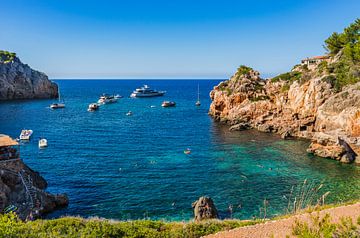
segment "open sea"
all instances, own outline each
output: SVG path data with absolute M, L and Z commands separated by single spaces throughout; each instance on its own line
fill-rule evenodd
M 70 199 L 70 206 L 47 215 L 51 218 L 65 215 L 96 216 L 117 219 L 141 219 L 188 220 L 193 217 L 191 203 L 204 194 L 212 197 L 222 217 L 231 217 L 246 219 L 258 216 L 264 200 L 268 200 L 268 214 L 271 216 L 284 213 L 288 203 L 288 198 L 292 187 L 302 184 L 304 180 L 318 184 L 323 183 L 322 193 L 330 192 L 326 202 L 341 202 L 360 197 L 360 168 L 313 156 L 305 153 L 309 142 L 302 140 L 282 140 L 278 136 L 255 131 L 229 132 L 228 127 L 214 122 L 208 113 L 210 103 L 209 92 L 220 81 L 207 80 L 56 80 L 66 104 L 66 109 L 52 110 L 48 107 L 55 100 L 31 100 L 0 102 L 0 132 L 16 138 L 22 129 L 33 129 L 34 133 L 30 142 L 21 144 L 21 157 L 31 168 L 39 172 L 48 182 L 48 191 L 52 193 L 67 193 Z M 145 83 L 155 89 L 168 91 L 163 97 L 133 99 L 128 97 L 133 90 Z M 116 103 L 104 105 L 96 112 L 87 112 L 88 103 L 96 102 L 101 93 L 119 94 L 125 96 Z M 49 146 L 45 149 L 38 149 L 38 137 L 47 137 Z M 171 100 L 177 103 L 175 108 L 161 108 L 162 100 Z M 200 87 L 201 107 L 195 107 L 198 83 Z M 192 153 L 188 156 L 182 151 L 191 147 Z M 133 112 L 133 116 L 125 116 L 129 109 Z M 232 214 L 227 210 L 231 204 L 233 208 Z

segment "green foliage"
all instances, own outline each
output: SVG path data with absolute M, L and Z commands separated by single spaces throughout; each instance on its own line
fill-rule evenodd
M 328 73 L 334 73 L 336 78 L 334 85 L 336 90 L 341 90 L 345 86 L 349 84 L 353 84 L 360 81 L 360 19 L 356 19 L 354 23 L 344 29 L 343 33 L 333 33 L 325 42 L 325 47 L 328 51 L 330 55 L 335 55 L 341 52 L 341 56 L 337 62 L 327 66 Z
M 338 224 L 331 223 L 331 220 L 329 214 L 327 214 L 321 219 L 319 215 L 311 218 L 311 224 L 309 225 L 308 223 L 296 221 L 293 227 L 293 235 L 302 238 L 330 238 L 334 237 L 343 238 L 354 238 L 360 236 L 358 228 L 355 224 L 354 226 L 352 219 L 348 217 L 346 218 L 341 218 L 341 222 Z
M 90 219 L 88 220 L 76 217 L 67 217 L 51 220 L 39 220 L 26 222 L 22 222 L 13 214 L 0 215 L 0 237 L 18 238 L 67 237 L 73 238 L 104 237 L 149 237 L 153 238 L 162 237 L 199 237 L 221 231 L 258 223 L 258 221 L 221 220 L 210 220 L 202 222 L 190 222 L 186 223 L 174 222 L 167 223 L 162 221 L 141 220 L 118 222 L 100 219 Z
M 253 102 L 259 101 L 268 100 L 271 98 L 269 96 L 265 95 L 262 95 L 252 98 L 249 99 Z
M 16 56 L 16 53 L 14 53 L 6 51 L 0 50 L 0 62 L 8 63 L 9 62 L 13 61 Z
M 293 72 L 289 72 L 282 74 L 281 74 L 271 79 L 271 82 L 285 81 L 292 82 L 298 80 L 300 80 L 302 76 L 302 73 L 297 71 L 291 71 Z
M 251 70 L 252 71 L 253 69 L 252 68 L 244 65 L 240 65 L 240 66 L 237 70 L 237 74 L 238 76 L 243 75 L 249 74 Z

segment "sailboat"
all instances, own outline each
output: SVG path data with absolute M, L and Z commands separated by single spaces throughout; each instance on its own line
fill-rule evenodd
M 63 102 L 61 102 L 60 91 L 58 88 L 58 103 L 54 103 L 50 105 L 51 110 L 52 109 L 65 108 L 65 103 Z
M 198 85 L 198 98 L 195 104 L 196 106 L 200 106 L 201 105 L 200 101 L 200 97 L 199 84 Z

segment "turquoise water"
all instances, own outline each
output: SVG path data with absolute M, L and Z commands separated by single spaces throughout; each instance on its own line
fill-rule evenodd
M 233 216 L 237 218 L 248 218 L 259 215 L 259 209 L 265 198 L 269 201 L 269 215 L 282 214 L 287 205 L 287 198 L 292 186 L 301 184 L 305 180 L 325 183 L 322 192 L 331 191 L 327 202 L 338 202 L 360 197 L 360 168 L 352 165 L 344 165 L 331 160 L 314 157 L 306 153 L 307 141 L 297 140 L 281 140 L 278 136 L 255 131 L 229 132 L 227 127 L 214 122 L 207 114 L 210 103 L 209 92 L 219 81 L 175 81 L 171 80 L 140 81 L 82 80 L 72 81 L 60 80 L 61 93 L 66 103 L 66 108 L 62 110 L 51 110 L 47 107 L 53 100 L 33 100 L 6 102 L 0 103 L 0 132 L 17 137 L 22 128 L 34 129 L 33 139 L 21 147 L 22 159 L 35 170 L 40 172 L 49 184 L 48 191 L 55 193 L 67 193 L 70 198 L 70 207 L 51 213 L 48 217 L 56 217 L 64 215 L 96 216 L 119 219 L 133 219 L 144 218 L 174 220 L 187 220 L 192 218 L 191 203 L 200 196 L 207 195 L 213 198 L 222 217 L 230 216 L 227 206 L 234 205 Z M 154 88 L 168 91 L 164 97 L 141 99 L 132 99 L 127 97 L 131 91 L 145 82 Z M 90 113 L 86 110 L 89 103 L 96 101 L 99 95 L 105 93 L 117 93 L 126 96 L 115 104 L 102 106 L 99 111 Z M 40 151 L 37 146 L 37 139 L 42 136 L 48 139 L 49 147 Z M 178 105 L 174 108 L 162 108 L 160 105 L 163 100 L 174 100 Z M 200 86 L 202 106 L 198 108 L 194 106 L 196 100 L 198 82 Z M 192 154 L 188 156 L 182 152 L 189 146 L 192 150 Z M 129 117 L 124 114 L 131 109 L 133 116 Z

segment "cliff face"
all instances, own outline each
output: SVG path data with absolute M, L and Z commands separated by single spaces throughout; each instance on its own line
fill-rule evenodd
M 251 128 L 266 132 L 280 133 L 283 138 L 290 137 L 300 137 L 313 140 L 308 151 L 323 157 L 329 157 L 347 163 L 353 162 L 360 151 L 360 140 L 358 141 L 360 134 L 360 83 L 345 87 L 341 92 L 337 92 L 332 85 L 328 74 L 320 72 L 317 66 L 310 70 L 305 67 L 297 66 L 293 71 L 276 78 L 264 80 L 259 77 L 259 73 L 251 69 L 247 70 L 240 70 L 227 81 L 222 82 L 211 91 L 210 95 L 212 102 L 209 113 L 217 120 L 231 125 L 230 130 L 239 130 Z
M 68 199 L 66 195 L 53 195 L 46 192 L 44 190 L 47 186 L 47 182 L 36 172 L 32 170 L 20 160 L 13 160 L 11 161 L 1 161 L 0 166 L 0 211 L 5 211 L 3 210 L 12 205 L 16 206 L 16 212 L 21 219 L 26 219 L 31 213 L 34 218 L 39 217 L 43 214 L 50 212 L 60 207 L 68 205 Z
M 45 74 L 38 71 L 32 69 L 27 65 L 22 63 L 18 57 L 14 56 L 9 60 L 0 55 L 0 100 L 26 99 L 45 98 L 58 98 L 58 87 L 56 83 L 51 82 Z

